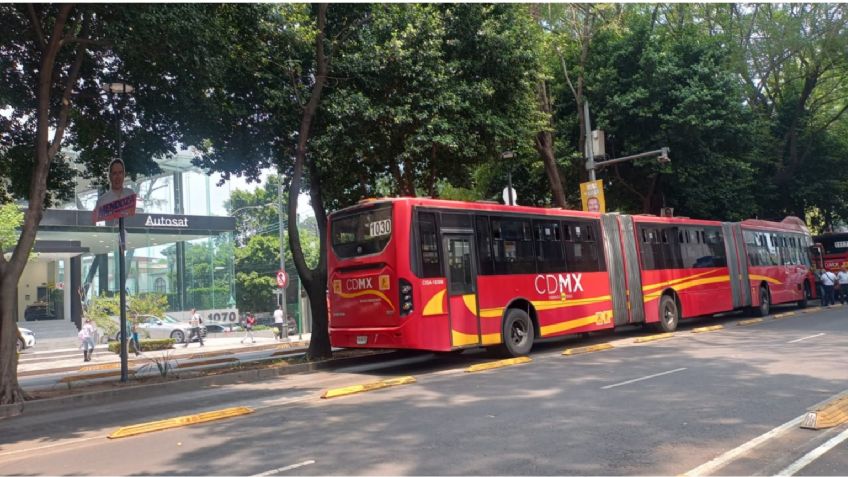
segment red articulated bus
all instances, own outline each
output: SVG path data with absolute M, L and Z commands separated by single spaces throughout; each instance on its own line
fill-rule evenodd
M 329 333 L 333 347 L 449 351 L 472 347 L 497 347 L 504 355 L 527 355 L 536 339 L 602 330 L 625 325 L 644 324 L 666 332 L 674 331 L 680 319 L 748 308 L 757 314 L 767 315 L 772 304 L 794 302 L 803 307 L 814 294 L 814 280 L 808 255 L 812 240 L 803 222 L 791 216 L 781 222 L 750 220 L 737 223 L 637 215 L 610 214 L 422 198 L 390 198 L 367 200 L 329 216 Z

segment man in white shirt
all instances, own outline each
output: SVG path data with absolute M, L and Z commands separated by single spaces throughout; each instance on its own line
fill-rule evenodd
M 844 305 L 848 300 L 848 267 L 843 267 L 836 275 L 838 286 L 838 293 L 840 302 Z
M 284 320 L 284 314 L 281 307 L 274 311 L 274 319 L 275 325 L 278 330 L 278 339 L 283 340 L 285 337 L 283 328 Z
M 191 316 L 189 324 L 191 328 L 190 333 L 185 343 L 186 348 L 192 340 L 195 335 L 197 335 L 199 342 L 201 347 L 204 346 L 203 338 L 201 329 L 202 319 L 199 313 L 193 308 L 191 311 Z
M 834 287 L 837 282 L 837 277 L 832 271 L 824 270 L 821 274 L 821 282 L 824 290 L 821 298 L 822 306 L 826 307 L 831 304 L 835 304 L 834 291 Z

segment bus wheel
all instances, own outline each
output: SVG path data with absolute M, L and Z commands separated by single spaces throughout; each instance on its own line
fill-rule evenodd
M 760 305 L 754 309 L 754 314 L 759 317 L 764 317 L 768 315 L 770 311 L 770 296 L 768 288 L 766 285 L 760 286 Z
M 805 281 L 804 286 L 804 294 L 802 299 L 797 302 L 799 308 L 805 308 L 808 306 L 808 302 L 811 297 L 811 289 L 809 283 Z
M 533 345 L 534 333 L 533 323 L 526 312 L 517 308 L 513 308 L 507 312 L 503 327 L 503 344 L 501 348 L 501 354 L 511 357 L 521 356 L 529 353 Z
M 676 331 L 679 319 L 679 311 L 676 303 L 673 297 L 669 295 L 663 295 L 659 304 L 659 321 L 656 325 L 656 330 L 668 333 Z

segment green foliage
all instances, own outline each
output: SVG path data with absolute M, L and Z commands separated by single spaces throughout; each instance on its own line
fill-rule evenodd
M 155 351 L 172 349 L 176 340 L 169 338 L 165 339 L 139 339 L 140 351 Z M 120 354 L 120 342 L 114 341 L 116 342 L 110 342 L 108 346 L 108 350 L 116 354 Z
M 83 314 L 84 318 L 92 320 L 98 329 L 102 331 L 107 336 L 115 336 L 119 329 L 119 323 L 112 317 L 119 316 L 120 312 L 120 306 L 119 297 L 102 295 L 93 297 L 89 300 L 88 304 L 83 306 Z
M 132 295 L 128 296 L 127 309 L 133 320 L 137 319 L 137 315 L 143 315 L 164 316 L 168 306 L 168 300 L 166 295 L 154 293 L 141 293 L 143 294 Z
M 24 215 L 22 211 L 13 203 L 0 204 L 0 254 L 13 248 L 17 243 L 19 233 L 17 229 L 23 221 Z

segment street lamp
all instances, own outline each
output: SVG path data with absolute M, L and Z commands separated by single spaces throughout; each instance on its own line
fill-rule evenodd
M 126 234 L 124 218 L 120 216 L 119 221 L 119 255 L 118 259 L 119 267 L 120 324 L 121 344 L 121 375 L 120 382 L 128 382 L 128 363 L 126 305 L 126 266 L 125 261 L 126 239 Z M 122 94 L 128 95 L 134 93 L 134 87 L 128 84 L 121 82 L 114 82 L 101 85 L 103 90 L 111 94 L 110 99 L 116 118 L 116 150 L 118 159 L 122 159 L 121 121 L 121 117 L 115 105 L 115 96 Z

